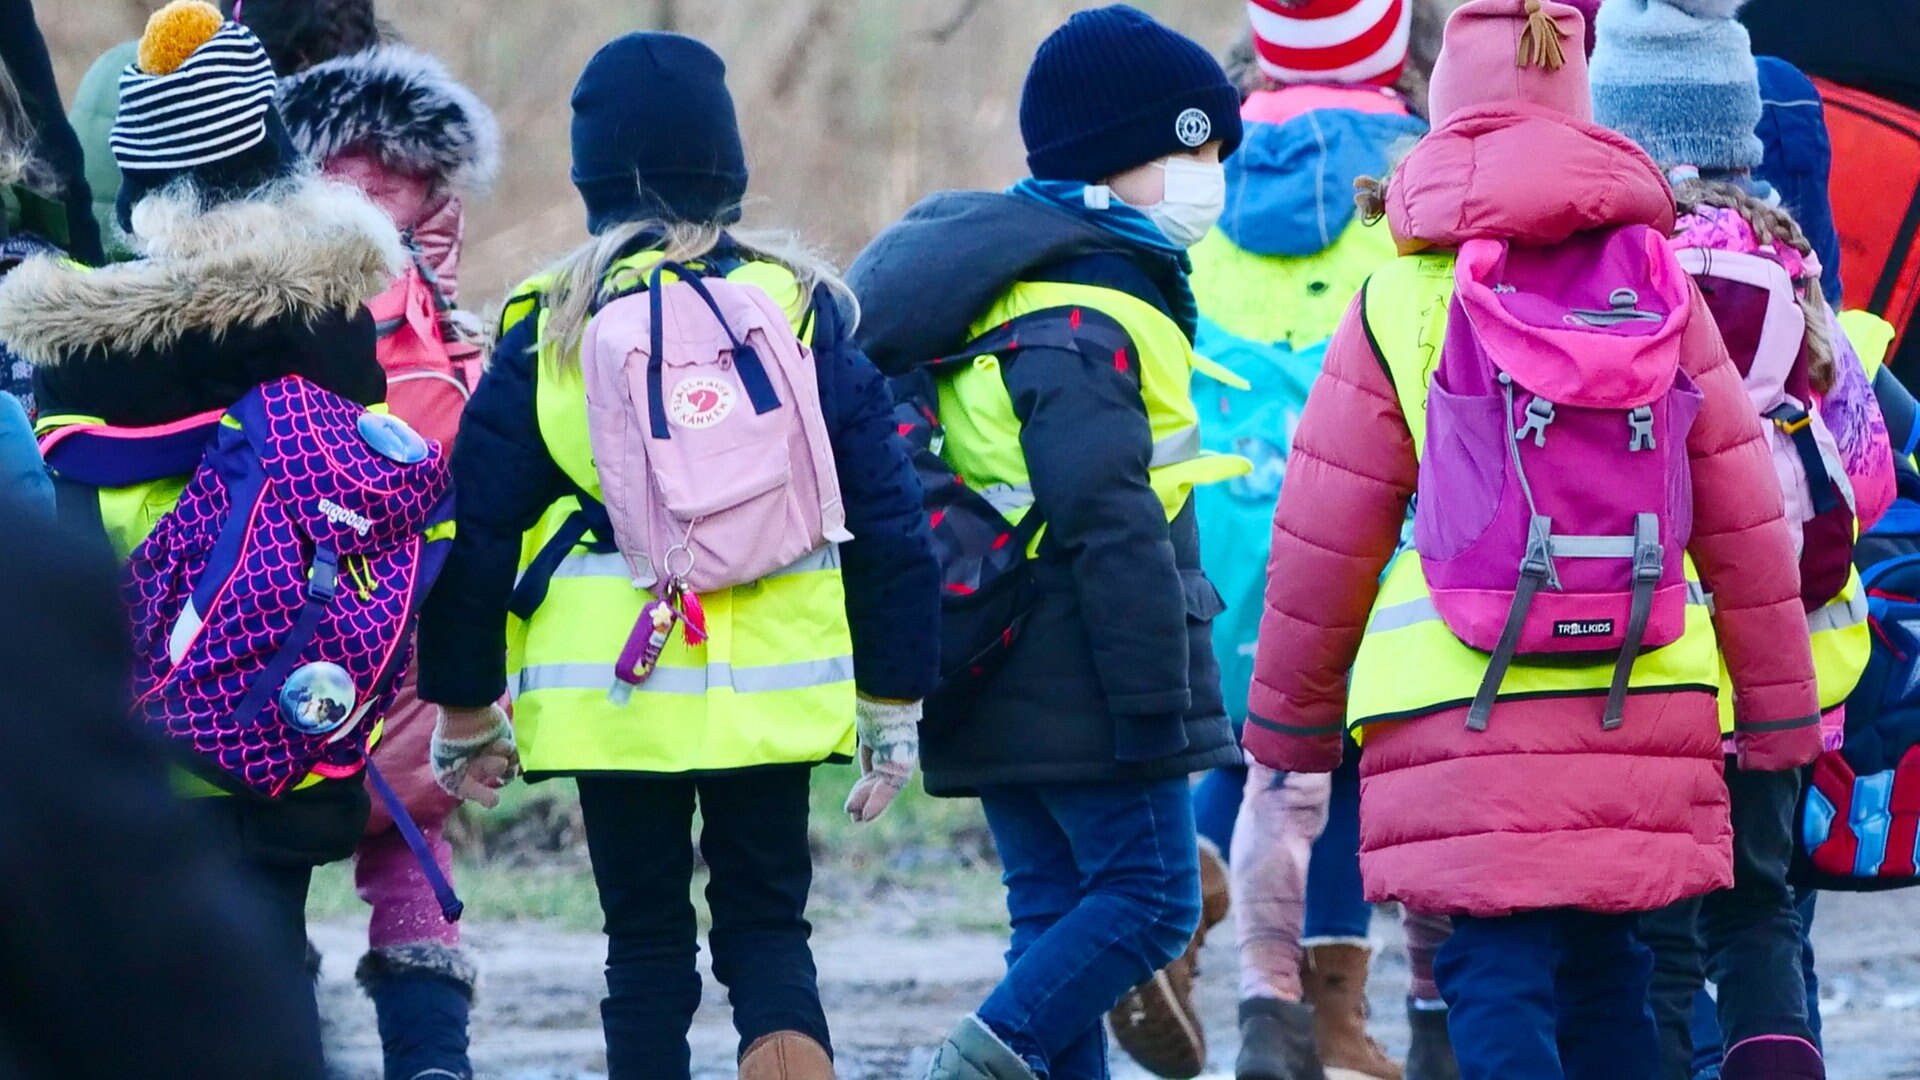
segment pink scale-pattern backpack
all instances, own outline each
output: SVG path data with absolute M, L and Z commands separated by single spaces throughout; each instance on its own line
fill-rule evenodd
M 309 775 L 347 776 L 363 768 L 369 730 L 384 713 L 406 663 L 414 620 L 451 543 L 452 495 L 443 450 L 394 417 L 367 410 L 296 376 L 258 386 L 221 417 L 183 494 L 129 558 L 125 588 L 134 634 L 136 715 L 187 750 L 203 775 L 222 786 L 277 798 Z
M 1596 654 L 1615 658 L 1603 722 L 1609 729 L 1621 723 L 1632 664 L 1642 651 L 1672 643 L 1683 634 L 1688 597 L 1683 558 L 1692 528 L 1687 436 L 1703 398 L 1678 363 L 1691 309 L 1691 287 L 1662 236 L 1643 225 L 1582 234 L 1550 248 L 1521 248 L 1490 240 L 1468 241 L 1459 252 L 1447 331 L 1427 398 L 1427 427 L 1418 480 L 1413 537 L 1438 615 L 1463 643 L 1489 654 L 1488 669 L 1469 711 L 1468 727 L 1485 729 L 1506 672 L 1516 659 Z

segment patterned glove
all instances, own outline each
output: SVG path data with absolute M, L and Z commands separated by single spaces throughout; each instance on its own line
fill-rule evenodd
M 511 722 L 498 704 L 481 709 L 441 709 L 430 742 L 431 767 L 439 787 L 456 798 L 474 801 L 489 809 L 499 805 L 497 790 L 519 774 L 520 762 Z
M 860 748 L 861 777 L 855 784 L 845 805 L 846 811 L 855 822 L 864 824 L 877 819 L 907 785 L 919 763 L 919 723 L 922 711 L 920 702 L 901 703 L 876 701 L 862 696 L 856 700 L 857 726 Z

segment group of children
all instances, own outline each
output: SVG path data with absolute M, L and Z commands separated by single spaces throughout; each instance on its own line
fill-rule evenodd
M 857 761 L 848 814 L 873 821 L 921 770 L 930 794 L 980 800 L 1003 864 L 1011 933 L 1005 978 L 932 1054 L 931 1080 L 1078 1080 L 1108 1076 L 1108 1033 L 1160 1075 L 1196 1076 L 1208 1057 L 1192 995 L 1200 947 L 1231 906 L 1239 912 L 1241 1080 L 1402 1077 L 1366 1030 L 1369 902 L 1400 902 L 1412 961 L 1410 1080 L 1693 1076 L 1702 982 L 1720 987 L 1702 1065 L 1729 1078 L 1824 1076 L 1805 934 L 1813 903 L 1788 881 L 1804 766 L 1839 743 L 1842 706 L 1866 662 L 1866 592 L 1849 556 L 1895 498 L 1895 459 L 1873 381 L 1836 318 L 1819 189 L 1784 191 L 1737 2 L 1470 0 L 1444 23 L 1413 1 L 1254 0 L 1233 77 L 1201 46 L 1124 4 L 1079 12 L 1045 39 L 1028 70 L 1018 113 L 1030 175 L 1003 191 L 933 194 L 876 238 L 843 278 L 795 237 L 739 228 L 750 173 L 721 57 L 688 36 L 631 32 L 595 53 L 572 91 L 572 172 L 591 238 L 511 291 L 485 348 L 456 303 L 463 207 L 496 172 L 501 140 L 489 110 L 434 60 L 390 41 L 365 0 L 175 0 L 87 80 L 72 136 L 41 47 L 0 67 L 0 375 L 0 470 L 63 524 L 131 562 L 140 599 L 161 556 L 219 561 L 182 518 L 261 495 L 229 462 L 238 438 L 296 502 L 319 481 L 275 456 L 308 434 L 337 470 L 336 415 L 442 514 L 412 537 L 421 586 L 388 655 L 366 679 L 345 654 L 297 669 L 281 644 L 242 705 L 312 737 L 311 762 L 263 789 L 219 716 L 182 722 L 201 759 L 179 786 L 261 885 L 286 964 L 308 963 L 303 906 L 314 868 L 350 856 L 374 919 L 359 977 L 376 1004 L 389 1078 L 465 1077 L 473 966 L 459 947 L 443 821 L 517 777 L 575 780 L 609 941 L 602 1018 L 613 1077 L 686 1077 L 700 988 L 692 882 L 697 809 L 715 975 L 730 991 L 743 1080 L 821 1080 L 835 1073 L 807 925 L 811 767 Z M 327 497 L 298 547 L 302 581 L 279 634 L 324 651 L 326 606 L 381 592 L 378 514 Z M 180 671 L 221 624 L 222 593 L 188 586 L 177 620 L 133 630 Z M 287 387 L 321 394 L 309 434 L 272 411 Z M 140 692 L 155 717 L 172 675 Z

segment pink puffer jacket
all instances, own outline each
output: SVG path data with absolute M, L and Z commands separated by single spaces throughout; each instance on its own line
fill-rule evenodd
M 1603 732 L 1598 697 L 1505 702 L 1487 732 L 1468 732 L 1462 707 L 1368 728 L 1362 762 L 1362 868 L 1369 900 L 1396 899 L 1419 911 L 1488 915 L 1564 906 L 1611 913 L 1647 910 L 1731 883 L 1730 827 L 1714 696 L 1689 692 L 1632 696 L 1620 730 Z M 1275 522 L 1268 592 L 1245 739 L 1253 758 L 1278 770 L 1325 771 L 1339 761 L 1347 676 L 1417 480 L 1415 448 L 1382 361 L 1373 353 L 1356 303 L 1334 338 L 1298 429 Z M 1754 768 L 1785 768 L 1810 760 L 1819 750 L 1816 698 L 1794 553 L 1762 431 L 1704 303 L 1698 297 L 1682 363 L 1707 397 L 1687 443 L 1696 493 L 1691 554 L 1716 603 L 1716 628 L 1735 683 L 1743 753 Z M 1403 250 L 1447 249 L 1481 236 L 1547 244 L 1595 227 L 1639 223 L 1668 229 L 1675 214 L 1666 181 L 1644 154 L 1619 135 L 1522 104 L 1465 109 L 1425 139 L 1402 165 L 1389 190 L 1389 219 Z
M 281 81 L 276 103 L 299 150 L 328 176 L 358 188 L 386 213 L 417 248 L 448 300 L 457 300 L 458 266 L 464 223 L 462 196 L 481 194 L 491 182 L 499 166 L 499 133 L 494 115 L 435 58 L 403 46 L 387 45 L 321 63 Z M 435 783 L 426 754 L 437 710 L 417 697 L 414 674 L 409 671 L 387 716 L 375 760 L 411 814 L 429 830 L 458 804 Z M 368 831 L 373 835 L 393 827 L 384 805 L 375 798 Z

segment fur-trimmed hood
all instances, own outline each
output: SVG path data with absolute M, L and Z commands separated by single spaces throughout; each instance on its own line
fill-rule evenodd
M 167 349 L 194 332 L 218 339 L 236 328 L 259 328 L 294 315 L 308 321 L 355 309 L 385 288 L 407 259 L 397 233 L 387 217 L 354 188 L 310 176 L 267 187 L 249 198 L 207 205 L 191 187 L 177 185 L 140 201 L 131 215 L 142 259 L 92 270 L 48 255 L 25 261 L 0 281 L 0 336 L 16 354 L 40 366 L 52 366 L 77 356 Z
M 385 166 L 400 172 L 431 177 L 466 195 L 477 194 L 489 187 L 499 168 L 500 138 L 495 115 L 436 59 L 403 45 L 384 45 L 319 64 L 281 81 L 277 104 L 298 148 L 320 166 L 344 151 L 371 153 Z

